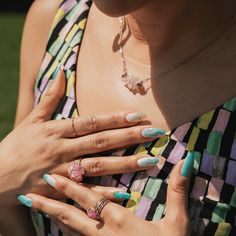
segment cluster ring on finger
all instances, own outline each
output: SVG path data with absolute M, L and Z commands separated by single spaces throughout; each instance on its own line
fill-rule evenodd
M 87 209 L 87 213 L 88 217 L 93 219 L 101 221 L 101 213 L 104 208 L 110 201 L 110 200 L 106 198 L 103 198 L 99 200 L 96 204 L 94 208 L 89 208 Z
M 86 172 L 85 168 L 83 168 L 81 164 L 82 158 L 80 158 L 80 159 L 74 162 L 69 166 L 67 170 L 69 178 L 73 181 L 77 183 L 83 182 L 82 181 L 84 176 Z

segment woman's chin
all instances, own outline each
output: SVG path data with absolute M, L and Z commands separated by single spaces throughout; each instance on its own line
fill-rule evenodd
M 144 7 L 154 0 L 94 0 L 94 2 L 98 9 L 104 13 L 105 14 L 112 17 L 117 17 L 127 15 L 132 13 Z

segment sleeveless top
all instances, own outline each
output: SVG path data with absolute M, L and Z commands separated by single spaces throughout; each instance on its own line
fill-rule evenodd
M 161 219 L 165 215 L 166 201 L 166 195 L 169 175 L 175 164 L 186 157 L 188 151 L 193 151 L 195 159 L 194 168 L 189 191 L 189 210 L 193 231 L 192 235 L 206 235 L 211 236 L 236 235 L 236 119 L 236 96 L 220 106 L 172 130 L 165 136 L 144 144 L 131 146 L 127 149 L 116 152 L 112 151 L 105 153 L 109 155 L 122 155 L 145 154 L 160 157 L 160 162 L 151 170 L 125 174 L 92 178 L 93 183 L 104 185 L 121 187 L 132 195 L 131 200 L 125 201 L 123 205 L 139 217 L 149 221 Z M 92 0 L 63 0 L 55 16 L 49 37 L 46 51 L 35 87 L 35 105 L 37 105 L 50 82 L 58 66 L 63 65 L 67 81 L 66 93 L 53 117 L 56 120 L 65 119 L 78 116 L 78 109 L 76 103 L 75 92 L 76 64 L 88 15 Z M 39 235 L 51 236 L 64 235 L 43 213 L 32 213 L 33 220 Z M 67 203 L 74 204 L 69 199 Z

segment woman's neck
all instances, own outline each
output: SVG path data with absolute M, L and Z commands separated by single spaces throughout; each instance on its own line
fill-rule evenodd
M 126 45 L 127 51 L 127 55 L 135 60 L 138 60 L 144 63 L 150 64 L 150 50 L 152 54 L 151 58 L 160 58 L 170 64 L 183 58 L 193 51 L 192 49 L 198 49 L 202 47 L 206 41 L 217 34 L 221 28 L 226 26 L 226 23 L 230 21 L 236 9 L 236 4 L 234 0 L 223 2 L 220 0 L 202 0 L 198 1 L 192 0 L 159 0 L 153 1 L 147 6 L 125 17 L 130 28 L 131 36 Z M 142 60 L 139 55 L 142 55 Z

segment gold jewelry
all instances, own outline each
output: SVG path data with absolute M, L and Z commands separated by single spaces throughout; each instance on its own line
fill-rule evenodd
M 142 79 L 140 77 L 130 74 L 129 74 L 123 48 L 123 35 L 126 27 L 126 22 L 125 17 L 119 17 L 120 23 L 119 41 L 118 43 L 121 57 L 122 67 L 122 73 L 121 78 L 122 76 L 122 80 L 125 84 L 125 88 L 126 86 L 131 92 L 140 93 L 141 91 L 145 91 L 144 84 L 146 82 L 152 79 L 153 77 L 146 78 Z M 183 65 L 188 63 L 211 46 L 213 44 L 222 36 L 226 33 L 229 28 L 228 26 L 227 28 L 222 31 L 218 34 L 209 42 L 201 48 L 186 58 L 179 62 L 175 64 L 170 66 L 167 70 L 161 72 L 156 76 L 154 77 L 158 78 L 159 77 L 167 74 L 182 66 Z M 232 18 L 232 22 L 235 18 L 235 13 Z M 228 25 L 231 26 L 231 24 Z
M 93 219 L 101 221 L 101 217 L 100 216 L 103 209 L 110 201 L 110 200 L 106 198 L 103 198 L 99 200 L 96 204 L 94 208 L 89 208 L 86 210 L 87 212 L 88 217 Z
M 75 124 L 74 120 L 75 118 L 74 117 L 70 120 L 72 120 L 72 128 L 74 133 L 76 137 L 80 137 L 79 136 L 75 128 Z

